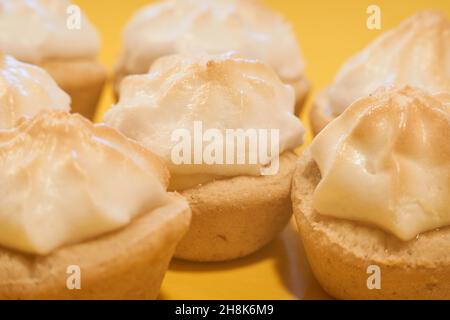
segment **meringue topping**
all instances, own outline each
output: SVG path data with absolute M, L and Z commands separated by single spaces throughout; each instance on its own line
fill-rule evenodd
M 99 53 L 100 41 L 96 30 L 81 12 L 80 25 L 76 27 L 69 26 L 68 21 L 72 14 L 69 8 L 72 3 L 68 0 L 0 0 L 0 52 L 9 54 L 20 60 L 37 64 L 47 59 L 64 58 L 62 59 L 93 58 Z
M 115 130 L 103 125 L 94 125 L 80 115 L 61 112 L 46 112 L 23 122 L 14 129 L 0 132 L 0 178 L 2 182 L 0 190 L 0 245 L 28 253 L 39 254 L 47 254 L 62 246 L 80 242 L 127 225 L 137 215 L 148 212 L 164 204 L 167 200 L 166 188 L 169 178 L 167 170 L 161 161 L 146 149 L 126 138 Z
M 340 114 L 353 102 L 372 93 L 381 86 L 392 86 L 401 87 L 407 85 L 419 88 L 433 94 L 441 92 L 450 92 L 450 21 L 443 13 L 432 11 L 425 11 L 417 14 L 404 21 L 396 28 L 383 34 L 365 49 L 345 63 L 337 75 L 334 81 L 324 92 L 322 101 L 328 105 L 324 107 L 336 116 Z
M 291 27 L 281 16 L 252 0 L 168 0 L 155 4 L 149 5 L 137 13 L 127 26 L 124 33 L 124 50 L 119 66 L 119 70 L 126 70 L 126 74 L 142 74 L 148 71 L 153 61 L 165 55 L 180 53 L 197 54 L 201 53 L 218 54 L 230 51 L 234 51 L 245 57 L 262 60 L 270 65 L 285 82 L 296 81 L 303 77 L 304 71 L 304 62 L 297 42 Z
M 32 117 L 43 111 L 53 110 L 57 110 L 69 112 L 71 99 L 66 93 L 61 90 L 47 72 L 39 67 L 20 62 L 9 56 L 4 56 L 0 55 L 0 129 L 9 129 L 16 125 L 17 121 L 23 117 Z
M 242 175 L 260 175 L 261 169 L 266 163 L 242 165 L 200 164 L 191 165 L 187 164 L 176 165 L 172 162 L 171 153 L 177 143 L 171 139 L 172 132 L 181 128 L 188 131 L 194 137 L 194 122 L 202 122 L 203 130 L 216 129 L 225 136 L 228 129 L 279 129 L 279 153 L 294 149 L 302 144 L 304 129 L 299 119 L 294 116 L 295 95 L 292 87 L 283 83 L 271 68 L 259 61 L 242 58 L 232 54 L 224 54 L 216 56 L 203 55 L 195 56 L 174 55 L 162 58 L 156 61 L 148 74 L 129 76 L 122 82 L 119 103 L 105 114 L 105 121 L 129 137 L 136 140 L 152 150 L 165 160 L 172 174 L 179 175 L 190 175 L 189 180 L 195 179 L 192 175 L 216 175 L 228 177 Z M 248 155 L 250 151 L 246 147 L 245 151 L 237 150 Z M 192 158 L 196 158 L 195 150 L 191 150 Z
M 402 89 L 380 92 L 357 101 L 318 135 L 311 146 L 312 156 L 320 168 L 322 179 L 314 193 L 313 206 L 321 214 L 375 225 L 405 241 L 414 239 L 418 234 L 450 225 L 450 95 L 431 96 L 422 91 L 406 87 Z

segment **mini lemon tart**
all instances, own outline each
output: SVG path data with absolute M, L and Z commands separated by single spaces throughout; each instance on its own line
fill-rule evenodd
M 61 112 L 44 112 L 31 119 L 25 120 L 13 129 L 0 131 L 0 172 L 2 184 L 0 200 L 0 299 L 153 299 L 157 297 L 160 285 L 177 244 L 188 229 L 190 218 L 190 210 L 186 201 L 177 195 L 166 192 L 169 174 L 163 162 L 151 152 L 105 125 L 94 125 L 80 115 Z M 74 269 L 76 273 L 74 280 L 69 278 Z
M 294 212 L 306 252 L 314 274 L 327 292 L 337 298 L 350 299 L 450 299 L 450 94 L 433 95 L 406 86 L 405 88 L 379 92 L 354 103 L 320 133 L 300 159 L 294 176 L 292 197 Z
M 125 28 L 123 41 L 124 47 L 117 67 L 116 78 L 116 89 L 119 94 L 119 85 L 123 77 L 132 74 L 142 74 L 147 73 L 152 63 L 162 56 L 174 54 L 197 54 L 201 53 L 220 54 L 230 51 L 234 51 L 245 57 L 263 61 L 272 67 L 284 82 L 291 85 L 295 88 L 298 112 L 301 108 L 311 87 L 305 76 L 305 64 L 296 39 L 291 26 L 283 17 L 267 8 L 257 1 L 249 0 L 187 0 L 183 1 L 175 0 L 167 0 L 146 6 L 135 15 Z
M 11 55 L 21 61 L 41 66 L 52 76 L 61 88 L 72 97 L 72 111 L 83 115 L 89 118 L 93 117 L 106 77 L 106 70 L 97 60 L 100 44 L 99 36 L 94 28 L 83 14 L 79 12 L 79 7 L 73 6 L 69 0 L 0 0 L 0 52 Z
M 196 261 L 223 261 L 237 258 L 253 253 L 271 241 L 286 225 L 292 214 L 290 199 L 291 179 L 296 159 L 293 150 L 302 144 L 304 129 L 299 119 L 294 116 L 295 93 L 292 87 L 283 83 L 272 69 L 261 62 L 227 54 L 214 56 L 206 55 L 195 56 L 175 55 L 157 60 L 148 74 L 130 76 L 124 79 L 121 88 L 120 101 L 105 116 L 105 122 L 146 146 L 164 159 L 172 175 L 170 188 L 180 192 L 189 202 L 193 212 L 193 221 L 189 232 L 177 248 L 176 257 Z M 239 144 L 239 133 L 246 135 Z
M 356 100 L 372 93 L 380 87 L 401 87 L 407 85 L 413 86 L 434 94 L 442 92 L 450 92 L 450 21 L 443 13 L 432 11 L 425 11 L 417 14 L 404 21 L 396 28 L 382 35 L 361 52 L 356 55 L 343 65 L 332 84 L 318 94 L 310 114 L 311 122 L 314 133 L 318 133 L 331 121 L 339 115 Z
M 70 112 L 70 97 L 58 87 L 54 80 L 49 76 L 47 72 L 39 67 L 20 62 L 10 56 L 0 54 L 0 129 L 8 129 L 12 128 L 23 118 L 30 118 L 44 111 L 56 110 Z

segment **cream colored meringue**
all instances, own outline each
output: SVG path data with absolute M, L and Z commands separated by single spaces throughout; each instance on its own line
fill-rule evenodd
M 200 53 L 219 54 L 230 51 L 235 51 L 243 56 L 261 60 L 269 64 L 285 82 L 296 81 L 304 76 L 304 64 L 300 49 L 290 25 L 278 14 L 264 7 L 256 1 L 248 0 L 168 0 L 155 4 L 149 5 L 137 13 L 127 26 L 124 33 L 124 49 L 119 66 L 119 70 L 125 70 L 125 74 L 145 74 L 156 59 L 165 55 L 180 53 L 196 54 Z
M 0 245 L 32 254 L 47 254 L 62 246 L 80 242 L 127 225 L 138 214 L 147 213 L 163 204 L 169 199 L 165 189 L 168 182 L 168 174 L 162 162 L 146 149 L 126 138 L 115 130 L 106 126 L 94 125 L 80 115 L 61 112 L 46 112 L 24 122 L 19 126 L 9 131 L 0 131 L 0 178 L 2 182 L 0 190 Z
M 312 156 L 320 168 L 322 179 L 314 194 L 313 206 L 321 214 L 375 225 L 395 235 L 402 240 L 411 240 L 421 233 L 450 225 L 450 95 L 431 96 L 426 93 L 409 87 L 399 90 L 380 92 L 357 101 L 318 135 L 311 146 Z
M 172 151 L 178 142 L 171 136 L 177 129 L 185 129 L 190 133 L 191 137 L 195 137 L 195 122 L 201 122 L 203 131 L 216 128 L 224 137 L 227 129 L 272 129 L 279 130 L 279 153 L 273 154 L 274 158 L 287 150 L 292 150 L 302 144 L 304 129 L 300 121 L 294 115 L 295 95 L 292 87 L 283 83 L 272 69 L 263 63 L 227 54 L 215 56 L 204 55 L 196 56 L 175 55 L 162 58 L 153 64 L 151 71 L 145 75 L 136 75 L 125 78 L 121 86 L 120 101 L 105 116 L 105 122 L 118 129 L 127 136 L 138 141 L 162 157 L 168 165 L 171 173 L 178 175 L 189 175 L 189 179 L 204 182 L 209 180 L 211 175 L 227 176 L 252 175 L 260 175 L 262 166 L 269 164 L 263 163 L 240 165 L 236 164 L 173 164 Z M 236 145 L 235 154 L 242 151 L 248 160 L 251 151 L 247 145 L 243 151 Z M 192 148 L 191 160 L 195 158 L 196 151 Z M 268 149 L 266 155 L 272 154 Z
M 20 62 L 9 56 L 4 56 L 0 55 L 0 129 L 8 129 L 14 127 L 19 119 L 23 117 L 32 117 L 43 111 L 53 110 L 57 110 L 69 112 L 71 99 L 65 92 L 61 90 L 47 72 L 38 67 Z
M 75 29 L 71 23 L 74 12 L 69 9 L 71 2 L 67 0 L 0 0 L 0 52 L 9 54 L 20 60 L 36 64 L 47 59 L 93 58 L 97 55 L 100 45 L 99 37 L 95 29 L 83 14 L 80 15 L 80 27 Z
M 320 100 L 326 104 L 325 109 L 330 110 L 335 116 L 340 114 L 353 102 L 372 93 L 380 87 L 395 86 L 400 87 L 408 85 L 422 89 L 432 94 L 443 92 L 450 92 L 450 21 L 442 12 L 426 11 L 417 14 L 404 21 L 396 28 L 383 34 L 365 49 L 345 63 L 338 73 L 333 83 L 324 91 Z

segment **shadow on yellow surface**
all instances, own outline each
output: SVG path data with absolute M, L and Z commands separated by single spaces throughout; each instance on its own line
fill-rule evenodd
M 294 223 L 291 223 L 277 239 L 261 250 L 248 257 L 233 261 L 221 263 L 195 263 L 177 260 L 173 261 L 170 268 L 171 272 L 167 277 L 159 299 L 172 299 L 175 295 L 181 299 L 317 299 L 329 298 L 313 277 L 306 258 L 303 247 L 296 231 Z M 207 278 L 210 281 L 202 281 Z

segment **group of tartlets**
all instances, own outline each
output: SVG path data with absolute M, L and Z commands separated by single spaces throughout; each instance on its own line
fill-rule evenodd
M 379 38 L 343 66 L 333 83 L 316 97 L 309 116 L 316 137 L 299 158 L 294 151 L 303 144 L 304 129 L 295 113 L 301 109 L 310 88 L 297 42 L 289 24 L 277 14 L 252 0 L 169 0 L 146 7 L 134 16 L 124 32 L 124 47 L 114 77 L 118 103 L 107 112 L 101 125 L 90 122 L 107 76 L 106 71 L 96 60 L 99 48 L 99 35 L 83 15 L 81 29 L 68 29 L 66 23 L 68 0 L 0 0 L 0 299 L 155 299 L 172 257 L 199 262 L 225 261 L 247 256 L 265 246 L 283 230 L 294 213 L 312 271 L 324 289 L 334 297 L 344 299 L 450 299 L 450 22 L 442 12 L 419 12 Z M 195 122 L 200 120 L 205 129 L 215 129 L 222 133 L 229 129 L 279 130 L 279 151 L 264 163 L 226 164 L 173 164 L 174 131 L 181 128 L 191 133 Z M 76 265 L 82 272 L 82 290 L 67 289 L 67 267 Z M 374 265 L 381 269 L 382 289 L 372 291 L 367 285 L 368 267 Z M 279 158 L 279 173 L 265 177 L 260 171 Z

